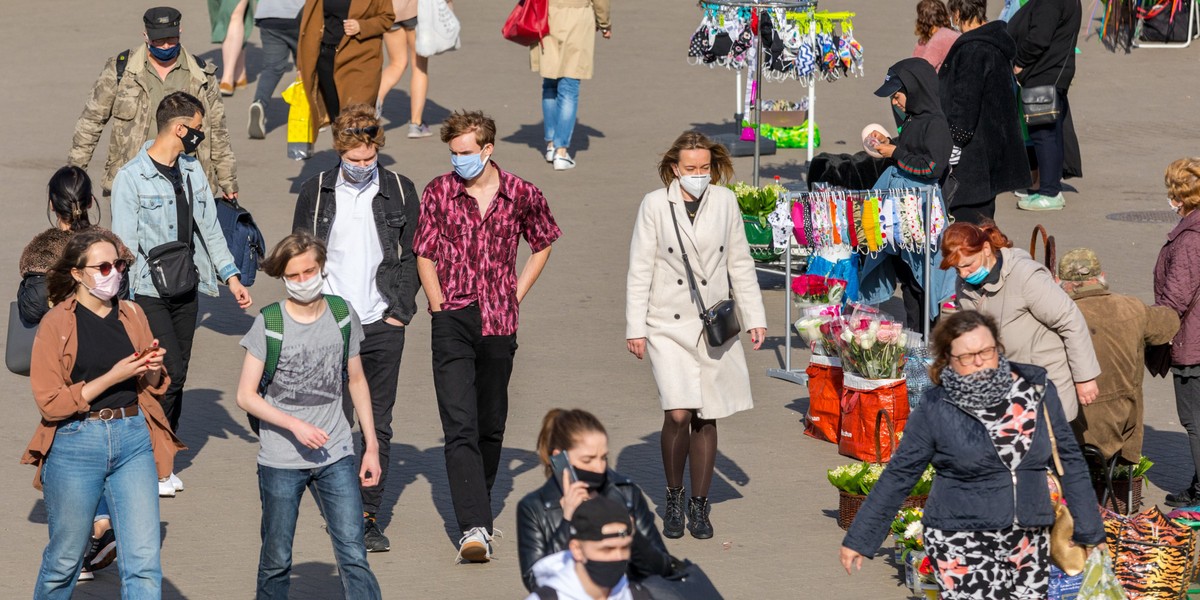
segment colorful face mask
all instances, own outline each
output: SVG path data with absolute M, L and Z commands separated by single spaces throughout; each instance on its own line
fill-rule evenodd
M 867 246 L 867 250 L 872 253 L 878 252 L 882 245 L 881 229 L 879 216 L 880 210 L 878 198 L 873 197 L 867 199 L 863 205 L 863 212 L 862 219 L 865 241 Z

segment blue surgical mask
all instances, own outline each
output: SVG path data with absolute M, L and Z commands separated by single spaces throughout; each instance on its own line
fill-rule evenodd
M 451 163 L 456 173 L 465 180 L 470 180 L 480 175 L 484 170 L 486 163 L 481 153 L 469 155 L 451 155 Z
M 365 166 L 360 166 L 342 162 L 343 177 L 347 181 L 354 184 L 361 184 L 371 180 L 375 176 L 378 164 L 377 159 Z
M 180 44 L 176 44 L 169 48 L 158 48 L 148 44 L 148 49 L 151 55 L 160 62 L 167 62 L 173 60 L 178 56 L 181 48 Z
M 990 268 L 986 265 L 981 265 L 979 269 L 964 278 L 964 281 L 972 285 L 978 285 L 984 281 L 990 273 Z

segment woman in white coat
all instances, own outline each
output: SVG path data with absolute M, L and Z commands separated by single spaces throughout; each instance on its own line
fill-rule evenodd
M 700 310 L 691 293 L 685 259 L 690 263 L 699 296 L 706 307 L 728 298 L 732 291 L 742 329 L 748 332 L 756 350 L 760 348 L 766 335 L 766 322 L 755 270 L 735 194 L 721 185 L 733 175 L 732 163 L 725 149 L 699 132 L 687 131 L 678 138 L 659 163 L 659 174 L 666 187 L 647 194 L 640 206 L 632 238 L 627 283 L 627 348 L 639 359 L 649 356 L 665 414 L 661 442 L 667 489 L 663 535 L 679 539 L 684 532 L 683 473 L 689 458 L 692 492 L 687 511 L 687 528 L 695 538 L 706 539 L 713 535 L 707 498 L 717 453 L 716 420 L 753 407 L 749 375 L 740 339 L 735 337 L 719 347 L 710 347 L 704 337 Z

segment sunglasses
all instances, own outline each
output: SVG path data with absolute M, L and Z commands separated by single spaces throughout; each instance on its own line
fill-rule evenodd
M 99 271 L 101 276 L 108 276 L 114 268 L 120 273 L 124 273 L 126 271 L 128 264 L 124 259 L 119 259 L 113 262 L 105 262 L 94 265 L 84 265 L 88 268 L 94 268 Z
M 355 135 L 366 134 L 367 136 L 374 137 L 379 132 L 380 128 L 377 124 L 372 126 L 349 128 L 342 130 L 349 135 Z

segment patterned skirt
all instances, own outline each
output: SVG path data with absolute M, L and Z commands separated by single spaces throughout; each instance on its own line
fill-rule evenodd
M 1009 527 L 1001 530 L 987 531 L 949 531 L 927 528 L 924 533 L 927 553 L 931 561 L 943 600 L 1040 600 L 1046 598 L 1049 587 L 1049 528 L 1032 528 Z

